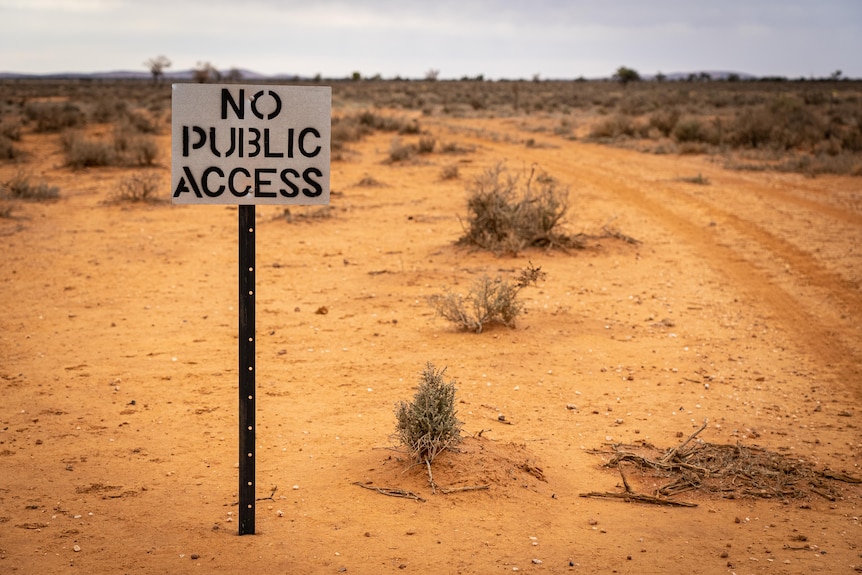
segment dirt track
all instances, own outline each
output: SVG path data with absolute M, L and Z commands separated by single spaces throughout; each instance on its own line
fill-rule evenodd
M 55 136 L 28 137 L 34 164 L 62 192 L 59 202 L 23 205 L 14 220 L 0 220 L 6 247 L 3 259 L 0 443 L 0 570 L 4 573 L 237 573 L 496 573 L 850 573 L 862 567 L 861 487 L 842 483 L 843 500 L 725 500 L 691 493 L 695 508 L 678 509 L 578 497 L 586 491 L 620 491 L 622 482 L 589 450 L 640 440 L 671 448 L 709 419 L 704 441 L 757 445 L 859 477 L 862 442 L 858 423 L 862 401 L 862 200 L 858 179 L 729 171 L 703 157 L 647 155 L 523 132 L 505 120 L 421 119 L 437 139 L 477 147 L 466 155 L 431 154 L 406 165 L 385 163 L 392 136 L 378 134 L 355 146 L 347 160 L 333 164 L 333 217 L 313 219 L 314 211 L 294 208 L 288 224 L 280 208 L 257 208 L 258 497 L 257 536 L 236 537 L 236 210 L 225 207 L 134 206 L 103 203 L 126 172 L 114 169 L 73 172 L 63 167 Z M 532 251 L 511 258 L 457 249 L 467 180 L 500 160 L 516 171 L 536 163 L 571 189 L 569 230 L 595 233 L 608 223 L 641 244 L 605 238 L 576 253 Z M 431 495 L 424 469 L 408 467 L 393 446 L 394 404 L 409 397 L 426 361 L 446 369 L 459 386 L 459 413 L 470 439 L 460 454 L 444 454 L 434 465 L 439 485 L 490 485 L 486 491 Z M 547 281 L 524 292 L 528 312 L 513 330 L 495 327 L 481 334 L 460 333 L 433 314 L 424 297 L 449 287 L 463 291 L 481 273 L 510 275 L 529 261 L 542 266 Z M 387 497 L 352 483 L 417 492 L 425 502 Z M 439 181 L 440 166 L 458 161 L 461 179 Z M 631 473 L 640 491 L 656 486 Z M 701 174 L 709 186 L 680 181 Z M 385 186 L 357 185 L 367 175 Z M 14 169 L 0 165 L 0 181 Z

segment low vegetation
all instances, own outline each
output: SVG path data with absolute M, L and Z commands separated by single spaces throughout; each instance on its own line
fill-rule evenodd
M 461 329 L 481 333 L 488 324 L 501 324 L 513 329 L 517 317 L 523 312 L 524 304 L 519 295 L 522 290 L 544 279 L 546 275 L 540 268 L 530 264 L 514 279 L 504 279 L 499 276 L 492 278 L 483 274 L 470 288 L 465 297 L 448 289 L 445 293 L 431 295 L 428 300 L 437 315 L 455 324 Z
M 418 136 L 402 144 L 417 153 L 453 153 L 446 143 L 430 141 L 413 116 L 524 118 L 527 131 L 540 129 L 560 138 L 584 138 L 652 153 L 707 154 L 721 157 L 728 168 L 862 175 L 862 88 L 860 82 L 838 78 L 790 81 L 780 78 L 744 80 L 733 74 L 721 80 L 697 73 L 679 82 L 660 75 L 654 79 L 636 78 L 624 67 L 617 70 L 616 81 L 485 80 L 482 75 L 457 81 L 363 80 L 331 80 L 335 113 L 332 119 L 332 158 L 344 158 L 348 145 L 374 132 L 388 132 L 400 137 Z M 62 133 L 101 124 L 121 125 L 127 134 L 158 134 L 169 125 L 171 95 L 170 84 L 146 81 L 98 82 L 36 80 L 4 83 L 4 101 L 0 103 L 0 126 L 19 126 L 22 133 Z M 0 161 L 20 158 L 18 148 L 9 143 L 19 141 L 0 130 Z M 131 160 L 132 165 L 145 165 L 145 161 Z M 320 86 L 321 77 L 307 83 Z
M 401 401 L 395 409 L 397 435 L 400 442 L 407 449 L 412 460 L 417 463 L 427 465 L 430 484 L 434 486 L 433 478 L 431 474 L 431 464 L 438 455 L 461 441 L 461 430 L 462 422 L 457 419 L 455 396 L 456 388 L 454 380 L 448 382 L 444 380 L 445 368 L 439 370 L 429 361 L 421 374 L 419 386 L 411 402 Z
M 502 164 L 497 164 L 476 177 L 468 187 L 467 216 L 464 234 L 457 242 L 462 245 L 484 249 L 497 253 L 507 253 L 516 254 L 524 249 L 534 247 L 559 248 L 581 247 L 580 241 L 565 234 L 561 228 L 568 209 L 568 188 L 562 186 L 552 177 L 533 166 L 528 175 L 513 174 Z
M 0 184 L 0 200 L 17 200 L 38 201 L 53 200 L 59 198 L 59 188 L 55 186 L 51 186 L 42 181 L 34 183 L 32 175 L 23 169 L 17 172 L 12 178 Z
M 112 201 L 115 203 L 154 203 L 163 201 L 163 198 L 159 197 L 158 193 L 160 188 L 161 179 L 158 172 L 151 170 L 137 172 L 125 177 L 121 180 L 117 189 L 112 195 Z

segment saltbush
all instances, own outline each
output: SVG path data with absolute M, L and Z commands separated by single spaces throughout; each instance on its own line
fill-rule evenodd
M 568 208 L 568 188 L 560 186 L 556 180 L 542 171 L 537 174 L 535 165 L 526 180 L 522 182 L 520 176 L 509 173 L 503 164 L 497 164 L 476 177 L 468 188 L 468 213 L 464 235 L 458 240 L 459 244 L 485 249 L 498 253 L 516 253 L 528 247 L 581 247 L 577 241 L 561 232 L 562 223 Z
M 458 420 L 455 408 L 455 397 L 456 389 L 454 381 L 446 382 L 444 378 L 445 368 L 439 370 L 429 361 L 421 375 L 419 386 L 411 403 L 401 401 L 396 407 L 396 431 L 401 444 L 407 448 L 412 459 L 419 463 L 430 464 L 440 453 L 459 442 L 462 422 Z

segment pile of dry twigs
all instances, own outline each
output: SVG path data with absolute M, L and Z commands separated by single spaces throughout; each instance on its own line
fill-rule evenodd
M 834 502 L 842 496 L 834 482 L 861 483 L 861 479 L 828 469 L 820 470 L 799 458 L 792 458 L 755 446 L 712 444 L 696 438 L 708 426 L 705 421 L 703 426 L 691 435 L 677 447 L 661 450 L 646 442 L 636 445 L 614 444 L 609 451 L 592 451 L 609 459 L 603 466 L 617 469 L 622 477 L 624 492 L 593 492 L 581 494 L 582 497 L 616 498 L 653 504 L 690 507 L 697 504 L 671 499 L 681 493 L 693 491 L 729 499 L 749 497 L 762 498 L 807 498 L 813 493 Z M 653 479 L 662 477 L 667 481 L 652 494 L 637 493 L 632 489 L 624 470 L 624 464 Z

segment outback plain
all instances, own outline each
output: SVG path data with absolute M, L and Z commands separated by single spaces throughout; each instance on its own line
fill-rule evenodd
M 0 391 L 0 573 L 579 573 L 832 574 L 862 572 L 862 130 L 862 86 L 854 82 L 425 82 L 333 82 L 331 203 L 328 207 L 256 207 L 257 363 L 256 534 L 237 536 L 237 208 L 170 205 L 170 86 L 136 82 L 0 82 L 0 279 Z M 575 243 L 540 241 L 494 250 L 459 243 L 470 221 L 468 199 L 481 179 L 496 168 L 519 188 L 544 182 L 567 192 L 558 231 Z M 396 405 L 411 399 L 429 362 L 455 383 L 462 441 L 437 456 L 430 469 L 413 461 L 396 437 Z M 467 294 L 482 277 L 507 281 L 528 266 L 540 267 L 544 277 L 519 292 L 523 308 L 511 326 L 490 322 L 478 334 L 442 317 L 432 304 L 435 294 Z

